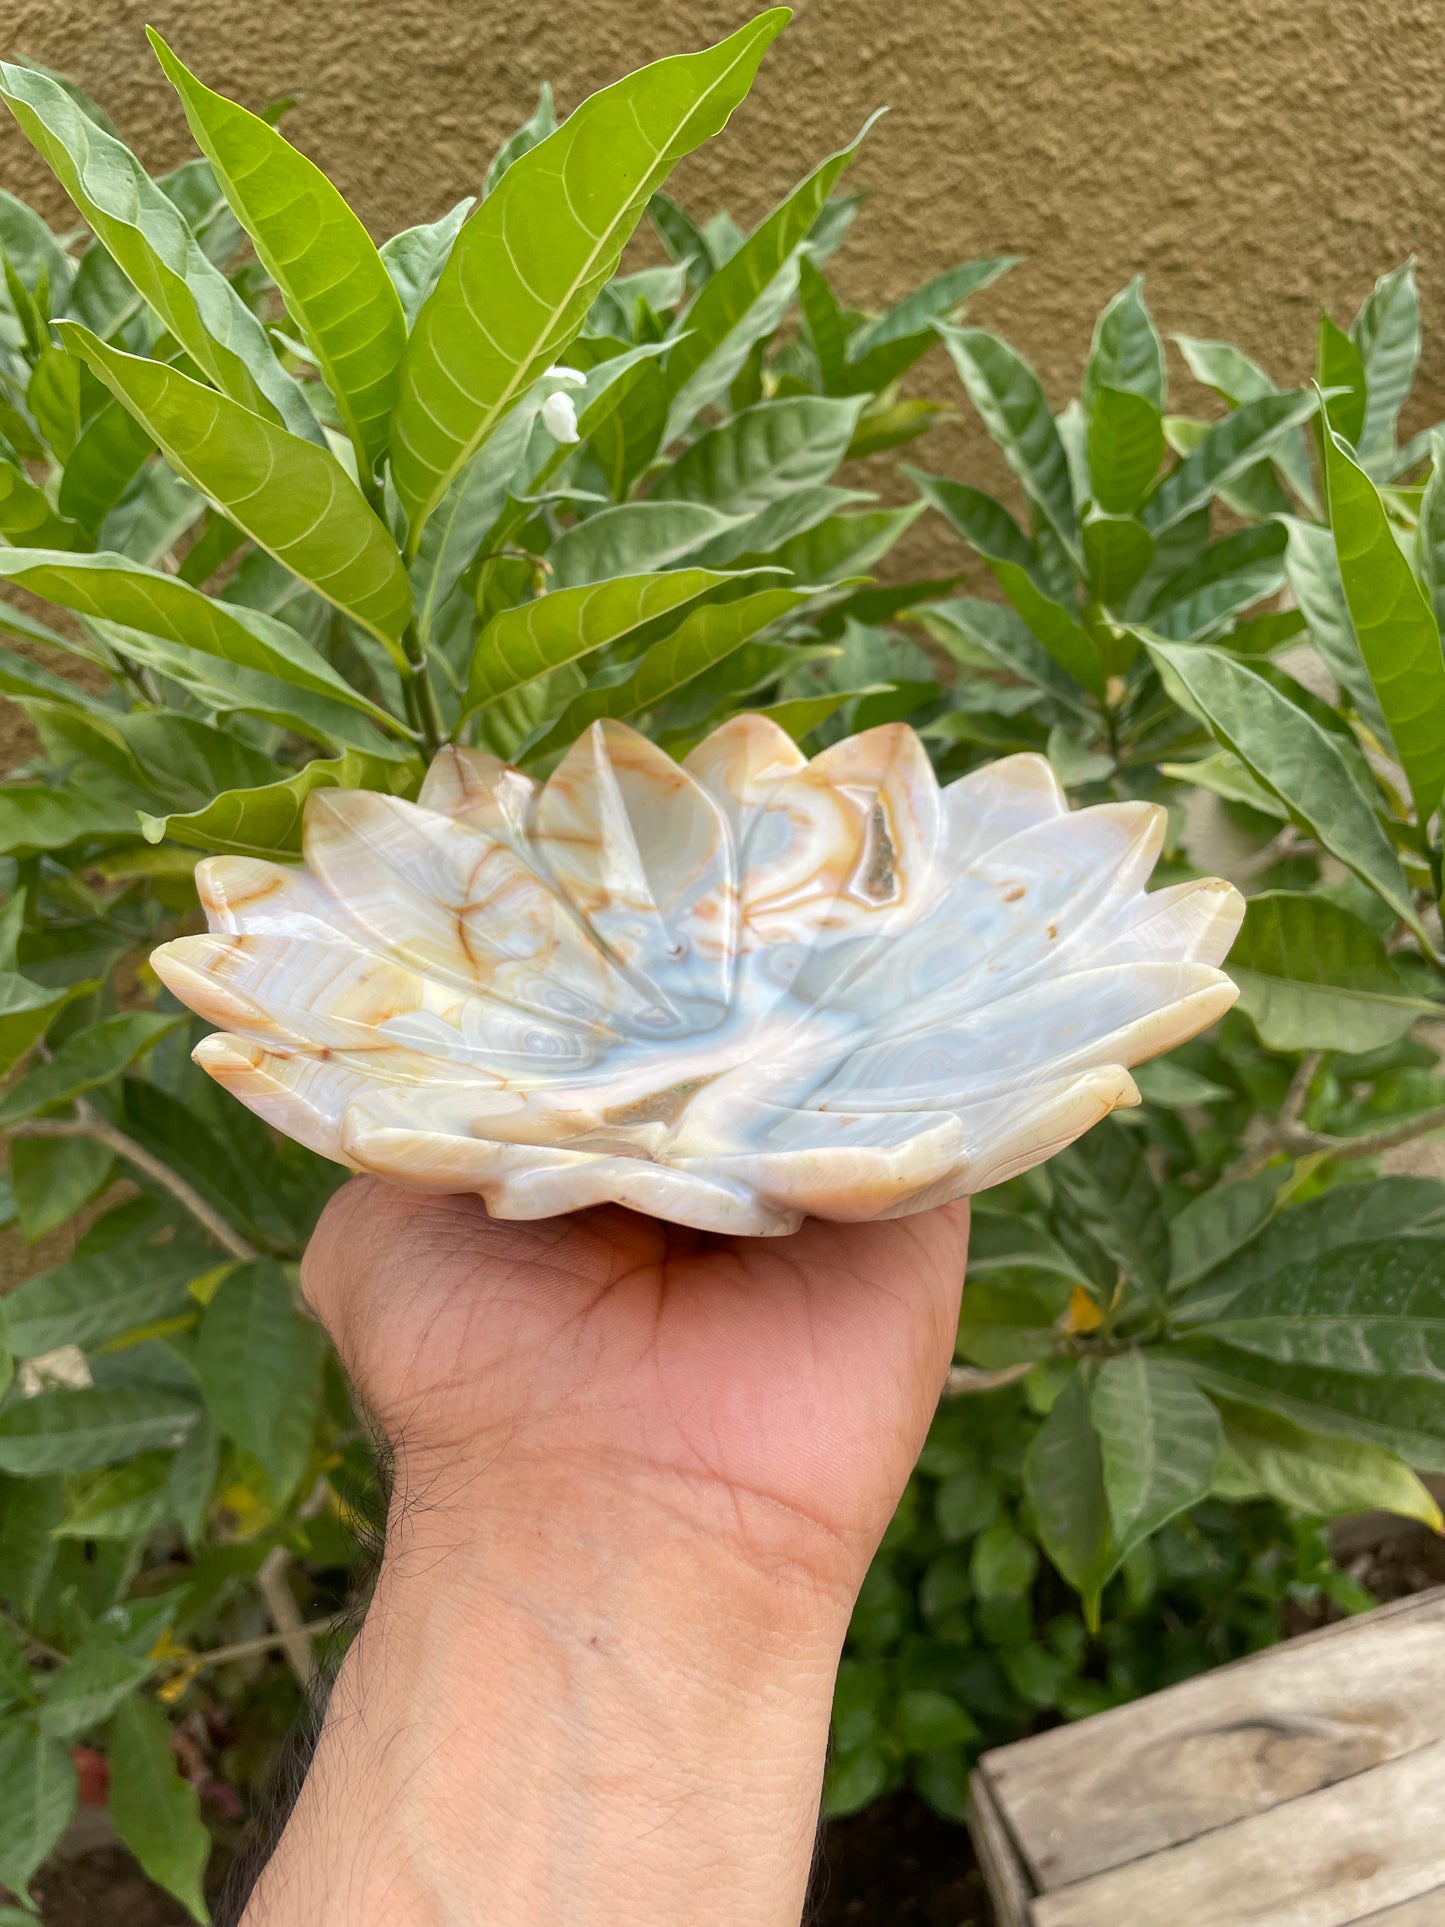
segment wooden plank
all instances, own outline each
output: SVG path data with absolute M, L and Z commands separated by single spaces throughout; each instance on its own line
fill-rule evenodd
M 1445 1738 L 1445 1587 L 1386 1606 L 1130 1704 L 989 1753 L 981 1764 L 1036 1889 L 1048 1893 L 1306 1795 Z
M 1445 1869 L 1445 1830 L 1442 1826 L 1442 1790 L 1445 1786 L 1445 1741 L 1437 1741 L 1373 1769 L 1167 1850 L 1101 1874 L 1034 1901 L 1032 1927 L 1223 1927 L 1346 1927 L 1439 1889 Z
M 968 1824 L 971 1841 L 991 1898 L 997 1927 L 1030 1927 L 1029 1906 L 1031 1891 L 1016 1847 L 1010 1836 L 984 1772 L 975 1772 L 970 1779 Z

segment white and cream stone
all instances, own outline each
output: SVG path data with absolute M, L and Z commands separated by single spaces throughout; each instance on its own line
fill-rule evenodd
M 897 723 L 842 741 L 810 761 L 765 718 L 742 715 L 711 734 L 681 764 L 622 724 L 594 724 L 543 786 L 481 751 L 450 747 L 436 758 L 416 804 L 368 792 L 317 791 L 307 800 L 301 868 L 230 856 L 206 859 L 196 874 L 211 931 L 162 946 L 154 966 L 175 995 L 221 1030 L 197 1046 L 196 1061 L 259 1115 L 326 1157 L 421 1189 L 480 1192 L 495 1216 L 530 1219 L 612 1200 L 686 1225 L 757 1236 L 792 1231 L 806 1214 L 847 1221 L 902 1215 L 991 1186 L 1051 1156 L 1114 1108 L 1139 1101 L 1128 1068 L 1181 1042 L 1223 1014 L 1237 993 L 1219 966 L 1243 913 L 1237 891 L 1214 878 L 1144 893 L 1163 836 L 1164 811 L 1141 801 L 1072 811 L 1043 757 L 1013 755 L 940 789 L 916 735 Z

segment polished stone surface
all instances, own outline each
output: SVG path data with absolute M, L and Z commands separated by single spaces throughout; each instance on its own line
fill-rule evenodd
M 1164 833 L 1164 811 L 1141 801 L 1072 811 L 1043 757 L 1010 756 L 940 789 L 914 732 L 894 723 L 843 741 L 809 761 L 773 723 L 743 715 L 710 735 L 680 764 L 625 725 L 594 724 L 543 786 L 479 750 L 444 749 L 414 804 L 370 792 L 314 791 L 306 805 L 303 869 L 232 856 L 206 859 L 196 872 L 211 931 L 157 950 L 154 967 L 178 997 L 221 1030 L 198 1045 L 195 1060 L 259 1115 L 328 1158 L 420 1188 L 481 1193 L 496 1216 L 538 1217 L 610 1200 L 687 1225 L 755 1235 L 790 1231 L 808 1214 L 842 1220 L 897 1216 L 986 1188 L 1049 1157 L 1115 1107 L 1139 1101 L 1128 1068 L 1194 1035 L 1231 1005 L 1236 990 L 1219 968 L 1243 913 L 1237 891 L 1214 878 L 1144 894 Z

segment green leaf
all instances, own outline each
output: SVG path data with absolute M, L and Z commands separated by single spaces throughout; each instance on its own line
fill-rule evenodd
M 1438 626 L 1445 622 L 1445 436 L 1437 430 L 1430 435 L 1431 471 L 1420 503 L 1417 533 L 1417 546 L 1421 576 Z
M 30 1700 L 36 1683 L 26 1657 L 25 1649 L 15 1637 L 4 1625 L 0 1623 L 0 1712 Z M 3 1914 L 0 1914 L 0 1927 L 3 1927 Z
M 57 506 L 62 516 L 72 518 L 94 537 L 126 493 L 155 446 L 150 436 L 120 403 L 111 398 L 86 424 L 66 465 L 57 492 Z
M 681 500 L 700 503 L 728 515 L 754 515 L 796 491 L 827 481 L 844 457 L 858 419 L 863 398 L 830 398 L 807 395 L 762 402 L 737 414 L 699 437 L 656 481 L 648 501 Z
M 361 624 L 384 644 L 400 667 L 406 663 L 399 641 L 412 612 L 406 572 L 388 533 L 336 458 L 163 364 L 117 352 L 75 323 L 61 323 L 60 332 L 146 428 L 174 468 L 298 578 Z
M 1146 1102 L 1169 1108 L 1183 1109 L 1234 1098 L 1235 1092 L 1180 1063 L 1176 1058 L 1167 1057 L 1134 1068 L 1134 1080 Z
M 1113 1530 L 1112 1559 L 1116 1568 L 1136 1546 L 1170 1519 L 1207 1496 L 1222 1449 L 1222 1427 L 1217 1409 L 1174 1362 L 1143 1349 L 1133 1349 L 1106 1360 L 1094 1380 L 1090 1402 L 1092 1422 L 1097 1435 Z
M 1192 640 L 1206 635 L 1239 611 L 1277 592 L 1285 579 L 1286 532 L 1275 521 L 1260 526 L 1239 530 L 1209 544 L 1195 560 L 1157 585 L 1150 599 L 1146 620 L 1153 631 L 1169 640 Z
M 1003 256 L 964 263 L 939 275 L 904 298 L 874 320 L 862 324 L 847 337 L 846 362 L 841 372 L 841 392 L 878 392 L 885 389 L 935 345 L 934 321 L 951 319 L 966 300 L 989 285 L 1022 260 L 1022 256 Z M 805 279 L 810 265 L 805 263 Z
M 1170 1290 L 1175 1293 L 1191 1285 L 1235 1255 L 1263 1230 L 1273 1216 L 1283 1174 L 1278 1171 L 1266 1170 L 1242 1180 L 1218 1184 L 1192 1200 L 1170 1222 L 1171 1259 Z
M 726 603 L 706 603 L 693 611 L 673 634 L 654 644 L 637 662 L 618 665 L 615 676 L 603 675 L 570 702 L 559 718 L 523 748 L 523 761 L 539 762 L 565 750 L 594 720 L 625 719 L 655 707 L 809 597 L 814 591 L 773 588 Z
M 175 1514 L 168 1487 L 177 1454 L 166 1451 L 155 1451 L 84 1480 L 82 1491 L 70 1490 L 65 1518 L 55 1530 L 55 1537 L 83 1539 L 144 1539 Z M 205 1429 L 199 1425 L 192 1430 L 187 1442 Z
M 1440 1508 L 1416 1474 L 1394 1453 L 1379 1445 L 1321 1434 L 1304 1428 L 1279 1415 L 1248 1405 L 1228 1404 L 1224 1414 L 1225 1455 L 1215 1487 L 1226 1497 L 1243 1498 L 1261 1494 L 1309 1514 L 1329 1518 L 1379 1508 L 1419 1521 L 1438 1533 L 1442 1528 Z
M 34 983 L 18 972 L 7 969 L 0 972 L 0 1072 L 8 1071 L 42 1035 L 62 1009 L 77 996 L 97 988 L 92 981 L 54 988 Z
M 167 838 L 196 849 L 273 858 L 293 855 L 301 849 L 301 824 L 306 797 L 316 788 L 370 788 L 389 794 L 413 794 L 420 783 L 420 763 L 394 763 L 350 749 L 336 759 L 313 759 L 294 775 L 269 785 L 222 793 L 200 810 L 163 816 L 141 815 L 141 827 L 147 841 L 157 843 Z
M 833 515 L 770 550 L 739 556 L 738 566 L 771 566 L 790 571 L 798 580 L 820 585 L 866 574 L 887 554 L 927 506 L 921 501 L 897 509 Z
M 1272 453 L 1286 432 L 1309 418 L 1318 404 L 1312 390 L 1268 395 L 1243 403 L 1209 429 L 1197 446 L 1162 480 L 1140 513 L 1142 521 L 1157 536 L 1206 504 L 1263 457 Z
M 262 672 L 290 685 L 317 692 L 389 723 L 388 713 L 350 687 L 317 650 L 284 624 L 265 614 L 212 598 L 173 575 L 107 552 L 70 558 L 30 549 L 0 550 L 0 576 L 79 613 L 154 635 L 241 667 Z
M 489 703 L 569 662 L 573 662 L 612 642 L 646 640 L 651 630 L 655 640 L 670 616 L 679 622 L 688 607 L 737 578 L 699 568 L 627 576 L 560 590 L 498 613 L 485 628 L 473 656 L 466 699 L 469 708 Z
M 1399 1380 L 1416 1378 L 1438 1383 L 1445 1374 L 1445 1238 L 1414 1236 L 1349 1246 L 1286 1265 L 1273 1276 L 1257 1282 L 1247 1297 L 1241 1294 L 1223 1312 L 1199 1327 L 1201 1335 L 1217 1344 L 1257 1354 L 1283 1365 L 1305 1365 L 1345 1374 Z
M 1413 262 L 1381 277 L 1351 327 L 1351 336 L 1359 350 L 1366 382 L 1367 400 L 1363 425 L 1357 440 L 1362 462 L 1373 463 L 1393 450 L 1397 418 L 1412 386 L 1420 351 L 1420 317 Z
M 159 1386 L 128 1386 L 44 1391 L 0 1408 L 0 1470 L 29 1478 L 56 1472 L 71 1472 L 128 1459 L 146 1451 L 174 1444 L 197 1419 L 199 1408 L 192 1396 Z
M 421 307 L 433 289 L 464 222 L 476 204 L 475 197 L 467 196 L 436 221 L 404 230 L 383 243 L 379 251 L 381 260 L 397 291 L 408 330 L 414 324 Z
M 814 169 L 709 279 L 687 312 L 686 328 L 667 358 L 664 371 L 670 402 L 663 443 L 676 441 L 701 410 L 725 391 L 743 365 L 754 343 L 772 332 L 797 290 L 801 247 L 825 207 L 834 185 L 856 154 L 872 123 L 871 118 L 855 140 Z
M 210 1837 L 200 1817 L 198 1795 L 180 1773 L 171 1750 L 169 1724 L 152 1700 L 135 1694 L 117 1711 L 110 1734 L 110 1815 L 120 1837 L 152 1880 L 176 1897 L 198 1923 L 209 1923 L 210 1916 L 202 1891 L 202 1881 L 210 1850 Z
M 1176 1344 L 1171 1352 L 1212 1397 L 1272 1411 L 1312 1431 L 1364 1440 L 1387 1447 L 1423 1470 L 1445 1471 L 1445 1427 L 1438 1384 L 1422 1379 L 1389 1379 L 1298 1364 L 1284 1365 L 1276 1360 L 1214 1342 L 1205 1332 Z
M 13 462 L 0 456 L 0 536 L 15 545 L 37 542 L 59 549 L 80 549 L 88 545 L 84 529 L 56 512 L 45 493 Z
M 193 136 L 212 164 L 221 187 L 304 336 L 339 407 L 364 476 L 376 468 L 385 452 L 390 416 L 396 400 L 408 326 L 397 292 L 365 228 L 324 173 L 265 121 L 201 84 L 182 64 L 153 29 L 146 32 L 162 68 L 180 95 Z
M 1077 514 L 1065 449 L 1042 388 L 1032 369 L 1001 339 L 981 329 L 957 329 L 940 322 L 937 329 L 984 424 L 1028 494 L 1070 553 L 1078 554 Z
M 1440 1007 L 1413 995 L 1378 937 L 1351 912 L 1317 894 L 1276 891 L 1255 895 L 1247 905 L 1244 923 L 1229 958 L 1229 973 L 1240 986 L 1240 1007 L 1250 1016 L 1266 1048 L 1284 1051 L 1323 1049 L 1354 1053 L 1377 1049 L 1397 1040 L 1422 1016 L 1439 1013 Z
M 59 1227 L 103 1188 L 109 1180 L 113 1169 L 112 1153 L 92 1140 L 80 1139 L 20 1138 L 10 1145 L 10 1177 L 20 1226 L 27 1241 L 33 1243 Z
M 978 1738 L 978 1727 L 963 1706 L 954 1698 L 935 1689 L 915 1688 L 900 1693 L 893 1715 L 892 1730 L 898 1741 L 911 1752 L 928 1752 L 973 1741 Z
M 513 163 L 458 236 L 435 288 L 418 315 L 408 346 L 391 436 L 393 481 L 410 529 L 409 554 L 415 555 L 424 524 L 465 462 L 576 332 L 594 297 L 612 273 L 650 197 L 679 159 L 719 130 L 746 92 L 767 46 L 789 18 L 786 9 L 772 9 L 711 50 L 657 62 L 590 98 L 554 133 Z
M 1100 603 L 1120 608 L 1150 567 L 1155 553 L 1154 537 L 1133 516 L 1091 513 L 1086 516 L 1082 529 L 1085 566 L 1090 588 Z
M 152 1661 L 127 1653 L 110 1632 L 98 1627 L 87 1634 L 63 1669 L 52 1679 L 36 1721 L 41 1731 L 58 1739 L 74 1740 L 107 1719 L 119 1703 L 152 1671 Z
M 1396 541 L 1383 502 L 1370 479 L 1335 433 L 1323 435 L 1327 501 L 1343 587 L 1358 644 L 1408 780 L 1422 830 L 1439 808 L 1445 789 L 1445 655 L 1432 605 Z
M 1323 406 L 1326 422 L 1352 445 L 1357 441 L 1364 421 L 1366 402 L 1366 376 L 1356 344 L 1334 324 L 1326 313 L 1321 311 L 1318 330 L 1317 381 L 1325 396 Z
M 559 536 L 548 551 L 553 594 L 562 589 L 596 584 L 615 578 L 664 570 L 687 559 L 696 560 L 710 540 L 738 526 L 738 520 L 702 503 L 648 500 L 624 503 L 598 511 Z
M 509 167 L 556 130 L 557 124 L 555 116 L 552 87 L 544 80 L 539 89 L 537 104 L 531 116 L 503 142 L 489 164 L 483 186 L 483 196 L 491 194 Z
M 1172 696 L 1245 764 L 1258 782 L 1281 799 L 1293 819 L 1357 874 L 1413 927 L 1417 922 L 1412 898 L 1394 849 L 1375 815 L 1374 800 L 1361 791 L 1349 762 L 1326 731 L 1255 672 L 1212 646 L 1165 644 L 1145 635 L 1143 639 Z
M 1130 1277 L 1161 1298 L 1170 1272 L 1169 1230 L 1160 1195 L 1135 1134 L 1109 1119 L 1084 1135 L 1054 1160 L 1051 1168 L 1093 1238 Z
M 264 1466 L 278 1499 L 293 1489 L 309 1457 L 317 1381 L 323 1342 L 319 1329 L 296 1310 L 286 1274 L 275 1263 L 261 1262 L 239 1267 L 224 1280 L 203 1316 L 196 1351 L 196 1366 L 209 1409 L 219 1428 Z
M 188 1241 L 174 1240 L 164 1244 L 138 1245 L 131 1242 L 73 1258 L 24 1280 L 5 1301 L 11 1324 L 11 1349 L 18 1358 L 37 1356 L 71 1343 L 86 1350 L 152 1321 L 187 1308 L 187 1285 L 215 1262 L 215 1254 Z
M 322 435 L 299 387 L 276 360 L 263 327 L 221 271 L 207 257 L 174 204 L 150 178 L 128 150 L 80 111 L 56 82 L 32 71 L 0 63 L 0 95 L 107 250 L 198 367 L 234 403 L 317 443 Z
M 1089 714 L 1076 684 L 1054 662 L 1014 610 L 981 599 L 965 597 L 923 607 L 918 612 L 918 621 L 928 634 L 965 667 L 1005 670 L 1035 685 L 1082 716 Z
M 1165 402 L 1165 373 L 1163 345 L 1143 299 L 1143 276 L 1137 276 L 1102 310 L 1095 327 L 1091 352 L 1084 375 L 1083 398 L 1086 413 L 1092 418 L 1099 392 L 1105 388 L 1134 394 L 1150 404 L 1155 415 L 1162 414 Z
M 29 1880 L 64 1832 L 76 1804 L 77 1774 L 68 1749 L 23 1723 L 0 1723 L 0 1883 L 27 1898 Z
M 1387 731 L 1354 631 L 1345 597 L 1333 538 L 1328 528 L 1294 518 L 1280 518 L 1287 530 L 1286 573 L 1293 596 L 1306 621 L 1310 638 L 1334 678 L 1350 698 L 1358 712 L 1383 736 Z
M 1082 1595 L 1086 1620 L 1097 1627 L 1099 1595 L 1112 1563 L 1109 1510 L 1100 1442 L 1091 1420 L 1089 1391 L 1082 1373 L 1076 1370 L 1062 1389 L 1042 1425 L 1029 1442 L 1024 1461 L 1024 1489 L 1033 1512 L 1041 1544 L 1060 1574 Z
M 970 1560 L 969 1579 L 979 1599 L 988 1600 L 1019 1597 L 1030 1590 L 1037 1572 L 1038 1558 L 1034 1545 L 1006 1519 L 1000 1519 L 984 1529 L 975 1544 Z
M 1095 502 L 1110 514 L 1131 515 L 1143 501 L 1154 480 L 1165 450 L 1163 420 L 1159 410 L 1147 396 L 1102 384 L 1095 388 L 1087 419 L 1087 463 Z
M 114 1079 L 167 1034 L 188 1020 L 185 1013 L 128 1012 L 110 1016 L 66 1039 L 46 1062 L 36 1065 L 0 1097 L 0 1127 L 27 1118 Z

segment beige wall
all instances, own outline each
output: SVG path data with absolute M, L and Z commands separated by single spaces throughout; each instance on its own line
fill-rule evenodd
M 758 88 L 725 135 L 678 176 L 681 193 L 705 211 L 724 193 L 740 217 L 756 216 L 818 158 L 851 136 L 874 105 L 891 105 L 853 173 L 872 193 L 841 267 L 846 293 L 876 303 L 962 257 L 1016 249 L 1030 260 L 975 309 L 1026 346 L 1061 399 L 1087 343 L 1090 317 L 1134 269 L 1147 270 L 1151 299 L 1165 328 L 1235 337 L 1287 376 L 1306 370 L 1317 300 L 1344 318 L 1380 271 L 1418 250 L 1427 305 L 1426 404 L 1445 414 L 1445 316 L 1435 312 L 1445 199 L 1445 7 L 1422 0 L 807 0 L 767 61 Z M 251 102 L 305 90 L 287 129 L 337 180 L 378 234 L 431 216 L 473 187 L 495 143 L 529 109 L 540 79 L 552 77 L 563 108 L 637 63 L 720 36 L 754 9 L 739 0 L 145 0 L 12 0 L 0 13 L 0 51 L 20 51 L 68 71 L 99 96 L 153 168 L 188 152 L 183 119 L 142 38 L 149 18 L 208 81 Z M 0 133 L 0 185 L 47 203 L 42 167 L 8 121 Z

